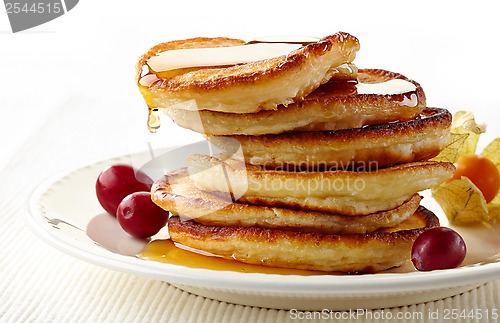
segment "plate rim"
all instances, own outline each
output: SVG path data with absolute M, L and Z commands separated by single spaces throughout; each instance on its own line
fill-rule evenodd
M 337 296 L 399 293 L 436 290 L 464 286 L 481 283 L 500 277 L 500 262 L 495 262 L 477 265 L 472 265 L 453 269 L 424 272 L 345 275 L 317 275 L 309 276 L 254 273 L 245 273 L 195 268 L 163 263 L 115 253 L 102 247 L 98 246 L 100 252 L 94 252 L 81 246 L 83 242 L 75 240 L 73 244 L 69 243 L 62 237 L 55 234 L 56 230 L 51 228 L 40 210 L 42 199 L 56 184 L 76 173 L 81 172 L 88 168 L 100 166 L 104 167 L 113 163 L 123 161 L 130 158 L 133 154 L 125 154 L 120 156 L 105 159 L 58 173 L 41 182 L 34 188 L 29 196 L 25 209 L 25 219 L 29 227 L 39 238 L 55 248 L 74 257 L 102 267 L 165 281 L 172 284 L 193 286 L 203 288 L 232 291 L 236 290 L 244 292 L 266 292 L 272 294 L 295 293 L 305 295 Z M 144 154 L 147 152 L 139 152 L 134 154 Z

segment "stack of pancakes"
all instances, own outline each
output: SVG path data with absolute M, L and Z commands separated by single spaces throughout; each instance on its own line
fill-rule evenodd
M 152 189 L 152 201 L 173 214 L 167 223 L 171 240 L 183 245 L 218 256 L 247 263 L 288 268 L 348 272 L 376 272 L 400 265 L 410 258 L 411 245 L 423 230 L 440 225 L 435 215 L 421 206 L 418 192 L 440 184 L 453 175 L 453 164 L 429 161 L 448 143 L 451 115 L 447 110 L 426 107 L 425 94 L 419 84 L 399 74 L 381 70 L 357 69 L 353 63 L 359 44 L 356 38 L 346 33 L 338 33 L 316 41 L 305 42 L 287 54 L 253 61 L 201 64 L 166 66 L 165 61 L 184 55 L 208 55 L 210 50 L 220 53 L 231 47 L 242 49 L 250 45 L 239 40 L 223 38 L 198 38 L 159 44 L 140 58 L 137 70 L 138 85 L 150 108 L 162 110 L 179 125 L 201 133 L 223 152 L 215 156 L 190 155 L 186 167 L 169 173 L 155 183 Z

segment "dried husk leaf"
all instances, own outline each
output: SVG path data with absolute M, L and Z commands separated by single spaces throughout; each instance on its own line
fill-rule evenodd
M 452 134 L 468 134 L 468 136 L 461 147 L 458 150 L 457 155 L 457 159 L 461 156 L 469 154 L 474 154 L 476 150 L 477 145 L 480 135 L 486 131 L 486 127 L 484 124 L 480 124 L 476 123 L 474 116 L 472 112 L 460 111 L 454 115 L 453 120 L 451 131 Z
M 432 158 L 433 161 L 444 162 L 450 162 L 455 163 L 459 156 L 458 154 L 464 144 L 469 134 L 465 133 L 450 133 L 450 142 L 436 157 Z
M 434 198 L 440 205 L 447 217 L 450 223 L 458 225 L 465 225 L 480 222 L 487 225 L 490 220 L 489 211 L 485 198 L 479 189 L 466 177 L 462 177 L 461 179 L 455 179 L 440 185 L 432 190 L 432 195 Z
M 500 167 L 500 138 L 496 138 L 490 143 L 486 146 L 481 154 L 482 156 L 486 157 L 492 161 L 499 169 Z

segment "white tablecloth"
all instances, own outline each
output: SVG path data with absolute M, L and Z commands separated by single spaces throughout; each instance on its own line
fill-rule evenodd
M 462 109 L 475 110 L 478 119 L 489 123 L 488 139 L 500 135 L 500 126 L 497 76 L 500 72 L 498 41 L 494 36 L 500 27 L 494 7 L 471 6 L 421 3 L 404 7 L 397 2 L 378 4 L 332 4 L 330 8 L 318 8 L 320 4 L 302 3 L 298 7 L 287 2 L 255 1 L 241 8 L 210 2 L 185 2 L 167 5 L 159 1 L 143 1 L 133 5 L 122 2 L 82 1 L 69 13 L 51 22 L 19 34 L 11 34 L 6 16 L 0 16 L 0 180 L 0 321 L 11 322 L 101 322 L 105 321 L 128 322 L 250 322 L 291 321 L 290 312 L 229 304 L 191 295 L 162 282 L 107 269 L 81 261 L 54 249 L 37 238 L 26 225 L 24 214 L 29 195 L 36 185 L 51 175 L 109 157 L 148 149 L 148 143 L 154 147 L 191 142 L 202 137 L 179 128 L 163 117 L 161 132 L 153 136 L 146 131 L 146 109 L 133 81 L 133 66 L 138 55 L 159 41 L 203 35 L 222 35 L 245 38 L 273 34 L 295 34 L 324 35 L 340 30 L 350 32 L 360 38 L 361 48 L 357 62 L 360 67 L 378 67 L 400 72 L 420 82 L 426 91 L 429 104 L 456 111 Z M 439 301 L 386 310 L 393 312 L 423 312 L 448 309 L 480 309 L 492 311 L 500 307 L 500 281 L 492 281 L 467 293 Z

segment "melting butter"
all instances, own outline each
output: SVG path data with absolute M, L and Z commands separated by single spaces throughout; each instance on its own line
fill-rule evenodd
M 392 79 L 387 81 L 379 83 L 360 83 L 356 84 L 357 92 L 359 94 L 370 94 L 387 95 L 391 95 L 404 94 L 409 92 L 413 92 L 416 90 L 416 86 L 412 83 L 408 81 L 401 79 Z
M 166 51 L 150 58 L 147 63 L 153 71 L 158 72 L 173 70 L 190 67 L 221 66 L 234 65 L 268 59 L 285 55 L 302 47 L 302 43 L 285 43 L 262 42 L 237 46 L 209 48 L 192 48 Z
M 258 43 L 283 43 L 298 44 L 305 45 L 310 43 L 317 42 L 321 39 L 320 38 L 308 36 L 292 35 L 284 35 L 280 36 L 266 36 L 254 39 L 248 42 L 247 43 L 247 44 Z
M 138 82 L 141 87 L 150 87 L 159 82 L 161 78 L 169 78 L 199 68 L 205 68 L 213 66 L 229 66 L 237 64 L 247 63 L 286 55 L 295 50 L 312 42 L 316 42 L 320 39 L 314 37 L 294 36 L 276 36 L 272 37 L 265 37 L 253 40 L 243 45 L 237 46 L 210 48 L 196 48 L 173 50 L 162 52 L 148 60 L 146 64 L 142 66 L 140 78 Z M 149 101 L 149 110 L 147 123 L 149 131 L 153 133 L 159 129 L 160 123 L 158 109 Z M 196 106 L 190 109 L 197 110 Z M 185 109 L 185 104 L 181 103 Z M 188 105 L 192 105 L 191 101 Z

